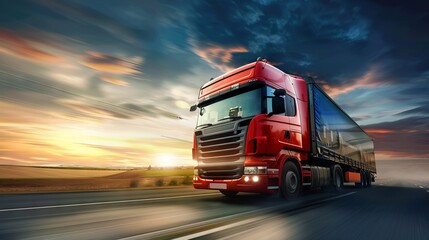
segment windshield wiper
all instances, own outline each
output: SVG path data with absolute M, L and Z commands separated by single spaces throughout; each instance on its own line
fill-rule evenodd
M 218 122 L 226 120 L 235 120 L 243 118 L 240 116 L 228 116 L 226 117 L 225 117 L 221 119 L 218 120 Z
M 218 120 L 218 122 L 220 122 L 226 120 L 235 120 L 243 118 L 240 116 L 228 116 L 226 117 L 225 117 L 221 119 Z M 213 124 L 211 123 L 207 123 L 199 125 L 198 124 L 197 128 L 203 128 L 211 126 L 213 126 Z
M 207 124 L 202 124 L 197 126 L 197 128 L 201 128 L 200 127 L 202 128 L 207 127 L 214 125 L 211 123 L 205 123 Z

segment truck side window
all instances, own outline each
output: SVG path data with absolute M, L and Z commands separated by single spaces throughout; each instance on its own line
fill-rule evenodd
M 286 111 L 285 116 L 295 116 L 296 114 L 296 106 L 294 97 L 290 96 L 291 95 L 286 95 L 285 98 L 285 105 Z M 272 106 L 271 102 L 272 102 L 271 98 L 267 98 L 266 100 L 266 104 L 267 112 L 268 113 L 272 112 Z M 271 87 L 268 86 L 266 89 L 266 96 L 269 97 L 273 97 L 275 89 Z
M 296 106 L 295 101 L 293 97 L 289 95 L 286 95 L 285 101 L 286 103 L 286 116 L 295 116 L 296 114 Z
M 273 112 L 272 111 L 272 99 L 270 98 L 266 98 L 266 105 L 267 113 Z M 266 89 L 266 96 L 269 97 L 273 97 L 274 95 L 274 93 L 275 89 L 271 87 L 267 86 Z

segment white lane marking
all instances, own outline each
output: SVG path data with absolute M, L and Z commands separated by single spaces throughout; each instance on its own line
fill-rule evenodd
M 236 237 L 242 235 L 251 231 L 255 229 L 253 228 L 249 228 L 249 229 L 239 232 L 236 233 L 231 235 L 227 236 L 217 239 L 217 240 L 221 240 L 234 239 L 234 238 L 237 239 Z
M 199 232 L 173 239 L 176 240 L 186 240 L 200 237 L 214 233 L 228 229 L 250 223 L 255 222 L 268 217 L 258 216 L 260 217 L 256 217 L 238 222 L 230 224 L 200 232 Z M 311 203 L 310 205 L 321 203 L 333 200 L 351 195 L 357 192 L 351 192 L 349 193 L 348 193 L 337 196 L 332 197 Z
M 27 210 L 47 209 L 56 208 L 76 207 L 81 206 L 101 205 L 110 204 L 123 203 L 142 202 L 146 202 L 164 200 L 178 199 L 204 196 L 219 195 L 219 193 L 211 193 L 207 194 L 198 194 L 182 196 L 164 197 L 152 198 L 138 199 L 122 200 L 112 201 L 96 202 L 84 203 L 72 204 L 56 205 L 44 206 L 30 207 L 14 208 L 4 209 L 0 209 L 0 213 L 1 212 L 22 211 Z
M 423 186 L 419 186 L 419 188 L 425 188 Z
M 223 217 L 212 219 L 201 222 L 188 224 L 189 225 L 184 225 L 167 229 L 160 230 L 136 235 L 123 238 L 119 240 L 129 240 L 144 239 L 153 238 L 157 237 L 161 235 L 165 235 L 175 233 L 180 231 L 187 230 L 197 227 L 205 226 L 210 224 L 224 221 L 242 216 L 246 214 L 261 213 L 279 208 L 284 207 L 284 204 L 279 206 L 274 206 L 240 213 Z M 348 196 L 357 193 L 355 192 L 350 192 L 348 193 L 320 200 L 310 204 L 311 205 L 321 203 L 332 200 Z M 176 239 L 189 239 L 188 236 L 184 236 Z M 255 217 L 251 219 L 259 218 L 260 217 Z M 242 220 L 239 224 L 243 224 Z M 194 233 L 200 234 L 204 232 Z M 225 225 L 224 227 L 229 225 Z M 231 227 L 227 227 L 226 229 Z M 293 210 L 294 208 L 290 209 Z M 300 208 L 300 206 L 297 207 Z M 206 230 L 209 231 L 211 230 Z M 202 236 L 205 234 L 201 235 Z
M 228 229 L 239 226 L 254 222 L 258 221 L 264 218 L 265 217 L 255 217 L 253 218 L 241 221 L 223 226 L 215 228 L 200 232 L 177 238 L 173 239 L 176 240 L 186 240 L 200 237 L 214 233 Z
M 426 191 L 429 193 L 429 190 Z

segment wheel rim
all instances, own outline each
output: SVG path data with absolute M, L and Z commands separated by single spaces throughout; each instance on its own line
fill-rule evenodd
M 296 191 L 298 184 L 298 180 L 297 176 L 294 172 L 290 171 L 286 173 L 286 183 L 288 191 L 292 193 Z
M 336 173 L 336 187 L 339 187 L 337 188 L 341 187 L 341 177 L 338 171 Z
M 367 185 L 368 180 L 367 182 L 367 176 L 365 172 L 364 175 L 364 187 L 368 186 Z

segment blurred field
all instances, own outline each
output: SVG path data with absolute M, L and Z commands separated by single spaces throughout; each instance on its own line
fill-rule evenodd
M 14 166 L 0 166 L 0 179 L 23 179 L 46 178 L 79 178 L 96 177 L 100 177 L 107 176 L 124 172 L 124 170 L 109 170 L 87 169 L 77 168 L 73 169 L 69 168 L 48 168 L 36 167 Z
M 183 168 L 179 169 L 153 169 L 149 171 L 144 171 L 145 177 L 154 177 L 173 176 L 186 176 L 193 175 L 193 168 Z
M 170 186 L 175 186 L 192 185 L 193 168 L 170 169 L 132 170 L 109 170 L 57 168 L 23 167 L 17 166 L 0 166 L 0 193 L 37 192 L 64 191 L 87 191 L 117 189 L 134 188 L 146 188 Z

